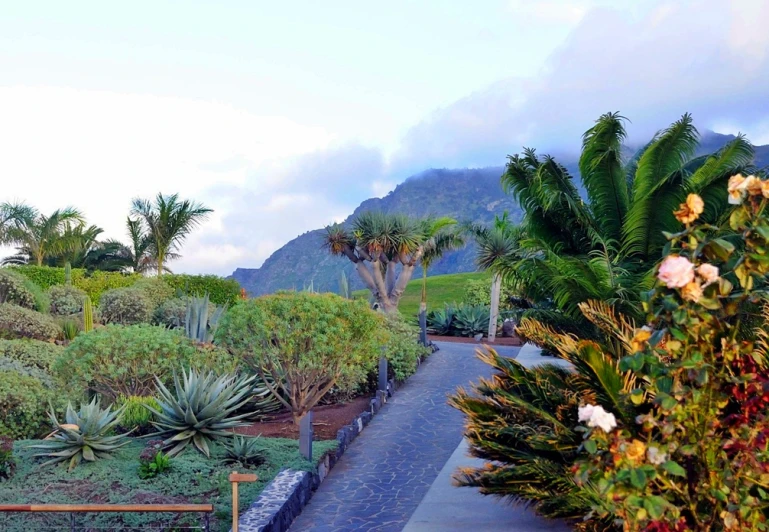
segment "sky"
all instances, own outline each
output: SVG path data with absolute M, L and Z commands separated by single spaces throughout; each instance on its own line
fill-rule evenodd
M 377 3 L 339 0 L 274 2 L 258 1 L 136 0 L 132 2 L 0 0 L 0 201 L 23 200 L 45 213 L 64 206 L 76 206 L 109 237 L 127 240 L 124 229 L 132 198 L 176 193 L 214 208 L 214 214 L 186 243 L 173 271 L 228 275 L 237 267 L 258 267 L 274 251 L 299 234 L 344 219 L 365 198 L 383 196 L 409 176 L 429 168 L 500 166 L 524 146 L 565 157 L 577 154 L 582 134 L 602 112 L 619 111 L 629 119 L 630 142 L 641 142 L 689 111 L 700 130 L 747 134 L 754 144 L 769 144 L 769 2 L 765 0 L 632 1 L 570 0 L 394 0 Z

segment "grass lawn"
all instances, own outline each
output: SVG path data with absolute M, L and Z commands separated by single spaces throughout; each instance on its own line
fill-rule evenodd
M 144 446 L 144 440 L 134 440 L 131 444 L 120 449 L 112 457 L 92 463 L 83 462 L 70 473 L 65 465 L 37 467 L 44 459 L 31 457 L 37 450 L 27 448 L 35 441 L 17 441 L 13 446 L 18 468 L 10 480 L 0 483 L 0 500 L 4 503 L 31 503 L 158 504 L 211 503 L 214 507 L 212 530 L 228 531 L 231 524 L 231 492 L 228 474 L 236 469 L 242 472 L 242 468 L 222 463 L 223 449 L 218 446 L 213 446 L 210 460 L 190 447 L 173 460 L 170 470 L 153 479 L 141 480 L 138 475 L 138 457 Z M 299 456 L 297 440 L 277 438 L 261 438 L 261 445 L 266 459 L 265 463 L 250 470 L 258 475 L 259 482 L 240 484 L 240 507 L 242 513 L 276 474 L 284 468 L 308 470 L 314 466 Z M 84 514 L 77 517 L 79 526 L 111 527 L 125 525 L 143 529 L 159 522 L 159 516 L 166 524 L 174 517 L 169 514 Z M 35 530 L 44 526 L 68 526 L 69 515 L 62 514 L 22 514 L 0 517 L 0 529 L 24 531 Z M 337 447 L 337 441 L 315 441 L 313 449 L 316 462 L 327 452 Z M 187 524 L 202 524 L 201 516 L 189 514 Z M 184 525 L 183 521 L 173 521 L 178 526 Z
M 427 291 L 428 311 L 434 309 L 441 308 L 447 303 L 461 302 L 464 296 L 465 284 L 469 280 L 488 279 L 491 285 L 491 274 L 487 272 L 473 272 L 467 273 L 451 274 L 427 277 Z M 416 316 L 419 310 L 421 295 L 421 271 L 415 270 L 415 274 L 420 276 L 409 282 L 399 304 L 399 309 L 402 314 L 409 318 Z M 354 297 L 368 298 L 370 293 L 368 290 L 358 290 L 353 293 Z

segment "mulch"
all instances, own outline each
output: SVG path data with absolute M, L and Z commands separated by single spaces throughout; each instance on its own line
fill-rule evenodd
M 494 343 L 488 344 L 486 338 L 478 342 L 473 338 L 449 336 L 428 335 L 428 339 L 434 341 L 458 343 L 467 343 L 479 345 L 484 345 L 484 344 L 492 346 L 498 345 L 499 346 L 521 346 L 522 344 L 521 340 L 517 337 L 504 337 L 496 336 Z
M 331 440 L 336 438 L 338 430 L 352 422 L 355 417 L 369 408 L 371 397 L 362 396 L 345 403 L 313 407 L 313 440 Z M 237 433 L 255 436 L 260 434 L 264 437 L 277 437 L 295 439 L 299 439 L 299 427 L 294 425 L 292 416 L 288 411 L 271 417 L 261 422 L 248 425 L 235 429 Z

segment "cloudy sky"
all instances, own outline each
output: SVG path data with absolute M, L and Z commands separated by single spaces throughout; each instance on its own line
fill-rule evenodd
M 161 0 L 122 2 L 5 1 L 0 14 L 0 201 L 24 200 L 46 212 L 65 205 L 77 206 L 110 237 L 125 238 L 123 228 L 132 197 L 178 192 L 215 208 L 215 215 L 186 245 L 174 271 L 228 274 L 236 267 L 258 267 L 273 251 L 298 234 L 345 217 L 364 198 L 384 195 L 403 179 L 426 168 L 501 165 L 524 145 L 559 154 L 575 153 L 583 132 L 600 113 L 617 110 L 630 119 L 631 138 L 641 141 L 689 110 L 701 129 L 746 133 L 755 144 L 769 143 L 769 2 L 765 0 L 648 1 L 554 0 L 426 0 L 287 2 Z

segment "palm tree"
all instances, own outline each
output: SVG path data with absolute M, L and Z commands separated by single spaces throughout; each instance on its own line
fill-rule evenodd
M 522 229 L 510 221 L 507 211 L 500 217 L 496 215 L 493 224 L 489 227 L 477 224 L 471 224 L 466 227 L 466 231 L 473 236 L 478 247 L 476 261 L 480 269 L 491 271 L 493 276 L 492 281 L 490 303 L 490 316 L 488 334 L 488 342 L 493 343 L 495 338 L 499 313 L 500 296 L 503 274 L 517 258 L 518 243 L 522 236 Z
M 151 252 L 152 244 L 151 238 L 143 232 L 142 223 L 140 219 L 132 219 L 128 217 L 126 223 L 127 232 L 131 242 L 129 250 L 130 267 L 134 272 L 143 274 L 156 269 L 156 263 L 153 258 L 153 253 Z M 167 255 L 167 259 L 173 259 L 179 256 L 174 253 Z M 171 272 L 168 267 L 164 266 L 165 272 Z
M 146 249 L 151 255 L 155 263 L 157 273 L 160 277 L 165 270 L 167 261 L 179 256 L 177 252 L 188 235 L 213 211 L 200 203 L 187 200 L 180 200 L 178 193 L 167 196 L 157 194 L 154 203 L 148 200 L 137 198 L 133 200 L 131 214 L 138 217 L 141 222 L 143 234 L 148 238 L 150 245 Z M 140 256 L 134 255 L 136 266 Z
M 420 340 L 423 345 L 427 345 L 427 328 L 426 324 L 427 304 L 427 273 L 430 266 L 447 252 L 457 249 L 465 245 L 463 234 L 446 229 L 458 223 L 453 219 L 445 217 L 435 219 L 427 221 L 426 235 L 428 239 L 425 245 L 421 260 L 422 272 L 422 283 L 420 307 L 419 312 Z
M 344 256 L 354 263 L 360 277 L 381 309 L 387 313 L 397 312 L 398 303 L 416 267 L 420 262 L 431 240 L 430 232 L 435 220 L 428 218 L 419 219 L 397 214 L 387 214 L 379 212 L 364 212 L 353 222 L 351 230 L 337 223 L 327 227 L 324 245 L 334 255 Z
M 34 217 L 36 213 L 34 209 L 22 203 L 9 203 L 5 202 L 0 204 L 0 244 L 8 243 L 8 231 L 12 228 L 19 228 L 23 221 Z
M 502 181 L 503 186 L 517 198 L 525 213 L 522 226 L 526 236 L 520 243 L 519 260 L 503 264 L 502 273 L 511 280 L 519 293 L 543 307 L 551 306 L 552 310 L 538 310 L 527 314 L 566 329 L 590 326 L 579 311 L 578 304 L 591 299 L 607 301 L 626 314 L 640 318 L 639 292 L 651 284 L 651 273 L 666 242 L 664 231 L 674 232 L 679 227 L 672 213 L 689 193 L 697 193 L 706 200 L 707 209 L 703 216 L 708 223 L 720 224 L 727 209 L 726 182 L 731 175 L 749 169 L 753 158 L 753 147 L 740 135 L 714 154 L 694 157 L 698 142 L 698 134 L 688 113 L 660 133 L 628 160 L 623 155 L 623 142 L 626 136 L 623 117 L 614 112 L 600 117 L 592 128 L 585 133 L 579 166 L 586 197 L 582 199 L 571 175 L 550 156 L 539 157 L 532 148 L 510 157 Z
M 6 229 L 6 240 L 16 245 L 19 253 L 14 257 L 8 258 L 3 262 L 17 262 L 24 257 L 38 266 L 42 266 L 46 260 L 62 256 L 74 250 L 80 244 L 71 229 L 72 225 L 85 223 L 82 214 L 76 209 L 68 207 L 57 210 L 47 216 L 34 211 L 25 216 L 14 225 Z

